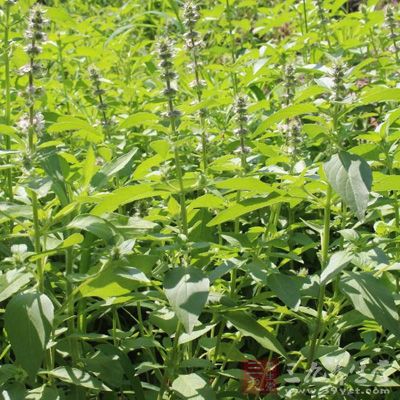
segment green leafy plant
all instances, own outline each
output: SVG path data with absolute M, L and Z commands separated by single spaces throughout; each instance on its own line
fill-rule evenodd
M 346 398 L 397 399 L 399 392 L 400 211 L 399 204 L 399 75 L 398 6 L 373 0 L 359 4 L 350 1 L 310 0 L 275 2 L 252 0 L 45 1 L 0 1 L 1 56 L 0 179 L 1 260 L 0 271 L 0 398 L 42 400 L 313 399 L 333 400 Z M 250 367 L 267 366 L 257 381 Z

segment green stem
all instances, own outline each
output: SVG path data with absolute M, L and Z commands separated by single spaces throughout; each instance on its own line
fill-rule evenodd
M 196 46 L 193 34 L 193 29 L 191 27 L 188 31 L 192 34 L 191 37 L 191 51 L 194 67 L 196 86 L 197 99 L 200 104 L 202 100 L 202 95 L 200 75 L 200 71 Z M 205 119 L 203 114 L 204 110 L 202 108 L 200 111 L 201 139 L 202 143 L 202 155 L 203 171 L 206 175 L 208 166 L 207 153 L 207 145 L 206 126 Z
M 233 32 L 233 26 L 231 18 L 232 9 L 229 0 L 226 0 L 226 16 L 228 24 L 229 34 L 231 42 L 231 53 L 232 63 L 235 64 L 236 62 L 236 47 L 235 38 Z M 231 76 L 232 80 L 234 95 L 236 96 L 238 92 L 238 89 L 237 76 L 235 72 L 231 72 Z
M 330 237 L 330 212 L 332 193 L 332 189 L 328 182 L 328 184 L 324 214 L 324 226 L 322 235 L 321 240 L 321 270 L 325 269 L 328 261 L 328 253 Z M 318 339 L 322 323 L 322 317 L 325 293 L 325 285 L 320 285 L 317 307 L 317 313 L 316 324 L 313 336 L 311 342 L 309 356 L 307 364 L 307 367 L 310 368 L 318 349 L 317 341 Z
M 159 393 L 158 392 L 157 400 L 162 400 L 165 392 L 167 391 L 170 378 L 174 377 L 177 364 L 177 359 L 179 347 L 179 338 L 181 333 L 182 327 L 178 321 L 178 324 L 174 339 L 173 346 L 170 356 L 168 359 L 167 365 L 164 374 Z
M 10 67 L 10 60 L 9 53 L 10 49 L 9 42 L 10 20 L 10 5 L 6 2 L 5 11 L 5 15 L 4 48 L 5 78 L 5 124 L 10 126 L 11 118 L 11 100 Z M 10 168 L 5 171 L 6 177 L 6 192 L 9 199 L 13 201 L 13 194 L 12 173 Z M 9 136 L 5 136 L 5 147 L 7 151 L 11 150 L 11 141 Z M 6 157 L 6 163 L 10 165 L 10 157 L 8 154 Z
M 305 28 L 305 32 L 308 33 L 308 26 L 307 15 L 306 0 L 303 0 L 303 10 L 304 16 Z
M 70 102 L 66 85 L 66 80 L 65 78 L 66 76 L 64 68 L 63 48 L 60 36 L 58 36 L 57 44 L 58 54 L 58 61 L 60 66 L 60 70 L 61 80 L 63 85 L 63 89 L 65 101 L 66 103 L 67 113 L 69 114 L 71 113 L 70 106 Z
M 187 210 L 186 209 L 186 200 L 183 181 L 183 177 L 182 170 L 178 148 L 175 143 L 174 148 L 174 152 L 175 164 L 177 175 L 180 194 L 179 192 L 181 215 L 181 226 L 183 234 L 186 236 L 188 235 Z M 168 108 L 170 116 L 171 131 L 175 140 L 177 139 L 178 135 L 176 124 L 176 118 L 172 115 L 174 115 L 174 106 L 173 101 L 170 97 L 168 100 Z M 167 78 L 166 83 L 169 90 L 171 87 L 171 83 Z
M 31 193 L 32 207 L 33 220 L 34 236 L 34 249 L 36 254 L 39 254 L 41 251 L 40 234 L 41 236 L 40 229 L 40 225 L 38 212 L 39 208 L 38 198 L 36 193 L 32 189 Z M 44 292 L 44 269 L 43 258 L 39 257 L 36 261 L 36 269 L 38 277 L 38 287 L 40 292 Z

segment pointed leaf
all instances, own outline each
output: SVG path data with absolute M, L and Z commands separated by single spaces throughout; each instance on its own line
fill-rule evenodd
M 261 325 L 251 316 L 241 311 L 228 311 L 223 313 L 223 316 L 237 328 L 244 336 L 248 336 L 253 338 L 266 349 L 273 351 L 283 356 L 287 356 L 284 349 L 275 336 L 272 334 L 265 328 Z
M 207 301 L 209 292 L 209 280 L 201 270 L 193 268 L 187 268 L 179 267 L 171 270 L 165 275 L 164 288 L 166 295 L 172 308 L 175 312 L 178 318 L 183 325 L 187 333 L 191 333 Z
M 321 277 L 321 285 L 325 285 L 344 269 L 352 260 L 352 256 L 348 252 L 344 251 L 338 251 L 331 256 L 328 264 L 322 272 Z
M 400 339 L 400 324 L 398 312 L 394 300 L 392 292 L 379 280 L 370 274 L 365 272 L 348 272 L 341 280 L 339 286 L 342 292 L 348 296 L 354 306 L 354 308 L 368 318 L 376 320 L 380 324 Z
M 4 317 L 5 321 L 5 328 L 8 334 L 12 348 L 16 356 L 17 361 L 27 372 L 32 380 L 40 368 L 45 352 L 46 346 L 50 338 L 54 316 L 54 307 L 50 300 L 45 294 L 35 293 L 24 293 L 16 296 L 8 303 Z
M 200 374 L 196 373 L 190 373 L 192 374 L 181 375 L 173 381 L 172 386 L 172 390 L 176 392 L 181 399 L 194 400 L 216 400 L 216 396 L 215 393 L 209 384 Z
M 367 162 L 359 156 L 345 152 L 341 152 L 331 157 L 329 161 L 325 163 L 324 168 L 329 182 L 335 191 L 339 194 L 342 199 L 357 216 L 361 220 L 363 220 L 368 203 L 372 182 L 372 175 L 371 170 Z

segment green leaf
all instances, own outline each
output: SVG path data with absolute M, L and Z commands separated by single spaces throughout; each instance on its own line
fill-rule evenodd
M 119 172 L 128 165 L 137 152 L 139 148 L 133 148 L 132 150 L 112 162 L 107 164 L 98 172 L 95 175 L 91 181 L 91 186 L 98 190 L 107 184 L 108 180 Z
M 164 281 L 164 290 L 168 300 L 172 308 L 175 312 L 178 318 L 183 325 L 187 333 L 191 333 L 207 301 L 209 292 L 210 281 L 201 270 L 193 268 L 176 267 L 166 273 Z
M 92 178 L 96 170 L 96 159 L 94 151 L 92 146 L 90 146 L 86 154 L 86 159 L 83 165 L 83 190 L 87 190 L 87 189 Z
M 301 295 L 301 289 L 304 283 L 301 278 L 281 273 L 274 273 L 269 275 L 267 279 L 267 283 L 270 288 L 278 297 L 281 300 L 290 308 L 296 308 L 300 305 Z
M 59 133 L 67 131 L 78 130 L 85 130 L 97 135 L 100 133 L 94 128 L 86 121 L 78 118 L 70 117 L 62 117 L 55 123 L 48 128 L 48 133 Z
M 139 126 L 146 125 L 150 125 L 154 123 L 154 121 L 157 121 L 158 119 L 157 115 L 147 112 L 140 112 L 130 116 L 121 123 L 120 126 L 121 129 L 128 129 Z
M 224 202 L 223 198 L 210 194 L 205 194 L 199 197 L 198 197 L 192 201 L 188 207 L 188 211 L 196 208 L 214 208 L 216 209 L 223 208 Z
M 238 190 L 251 191 L 258 193 L 270 193 L 273 191 L 273 187 L 257 179 L 249 177 L 236 177 L 238 178 L 233 178 L 215 182 L 215 185 L 217 188 L 224 189 Z
M 216 400 L 216 396 L 215 393 L 209 384 L 200 374 L 196 373 L 190 373 L 192 374 L 181 375 L 173 381 L 172 386 L 173 391 L 178 394 L 179 398 L 183 399 L 192 400 Z
M 91 212 L 92 215 L 100 215 L 111 212 L 117 209 L 119 206 L 127 204 L 131 202 L 151 197 L 154 197 L 170 193 L 166 191 L 162 191 L 154 190 L 151 185 L 145 184 L 139 184 L 139 185 L 123 187 L 114 191 L 110 194 L 106 195 L 94 208 Z
M 297 204 L 301 201 L 295 198 L 280 196 L 271 196 L 266 199 L 264 198 L 253 198 L 244 200 L 239 203 L 234 204 L 225 210 L 222 211 L 207 224 L 208 227 L 214 226 L 228 221 L 232 221 L 243 215 L 256 210 L 276 204 L 284 202 L 287 202 L 293 205 Z
M 343 200 L 357 216 L 361 220 L 363 220 L 368 204 L 372 181 L 372 175 L 371 170 L 367 162 L 359 156 L 343 152 L 332 156 L 330 160 L 323 165 L 329 182 L 333 188 L 340 196 Z
M 362 93 L 360 100 L 361 104 L 367 104 L 379 102 L 400 101 L 400 89 L 398 88 L 373 87 L 373 89 L 369 88 Z
M 256 341 L 266 349 L 273 351 L 285 357 L 287 356 L 284 349 L 275 336 L 272 334 L 265 328 L 256 321 L 253 317 L 242 311 L 225 311 L 222 315 L 245 336 L 253 337 Z
M 112 297 L 120 296 L 128 294 L 139 287 L 150 284 L 150 281 L 143 272 L 133 267 L 121 265 L 119 263 L 115 263 L 104 268 L 84 282 L 79 287 L 80 292 L 83 297 L 98 297 L 106 300 Z
M 352 256 L 346 251 L 339 251 L 331 255 L 328 264 L 321 274 L 321 282 L 320 280 L 321 285 L 325 285 L 341 272 L 352 260 Z
M 119 234 L 114 225 L 108 221 L 104 219 L 93 215 L 83 214 L 76 217 L 68 226 L 68 228 L 83 230 L 87 231 L 91 233 L 95 236 L 102 239 L 107 242 L 112 242 L 116 236 L 120 235 Z
M 400 190 L 400 175 L 385 175 L 381 173 L 375 173 L 373 174 L 374 180 L 372 190 L 376 192 L 383 192 L 395 190 Z
M 44 385 L 38 388 L 34 389 L 30 391 L 29 392 L 26 398 L 26 400 L 61 400 L 61 397 L 57 389 L 49 387 Z
M 9 337 L 11 345 L 16 357 L 17 362 L 26 370 L 30 378 L 33 380 L 40 367 L 45 353 L 46 346 L 49 341 L 54 317 L 54 307 L 50 300 L 45 294 L 35 293 L 16 294 L 7 305 L 4 317 L 5 323 L 5 328 Z
M 18 382 L 15 382 L 5 385 L 0 388 L 0 398 L 3 400 L 26 400 L 26 392 L 25 388 L 23 384 Z
M 317 107 L 311 103 L 306 103 L 302 104 L 292 105 L 282 109 L 268 117 L 267 119 L 260 123 L 260 124 L 255 132 L 255 135 L 262 133 L 268 128 L 284 120 L 288 119 L 304 114 L 314 113 L 318 111 Z
M 88 373 L 79 369 L 70 367 L 59 367 L 55 369 L 47 372 L 48 375 L 55 378 L 67 383 L 99 391 L 111 391 L 111 389 L 106 386 L 99 380 Z
M 10 297 L 16 293 L 27 284 L 28 284 L 33 277 L 31 273 L 15 269 L 11 269 L 0 275 L 0 302 L 5 300 Z
M 368 318 L 376 320 L 380 324 L 400 339 L 400 324 L 398 312 L 394 300 L 392 292 L 379 280 L 374 277 L 369 273 L 363 272 L 347 272 L 340 281 L 339 286 L 341 291 L 350 299 L 353 304 L 354 308 Z

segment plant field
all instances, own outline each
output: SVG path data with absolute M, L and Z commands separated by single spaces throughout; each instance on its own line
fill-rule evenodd
M 46 0 L 0 0 L 0 238 L 0 398 L 6 400 L 98 400 L 398 399 L 400 395 L 400 142 L 400 13 L 396 2 L 328 0 L 187 0 Z

